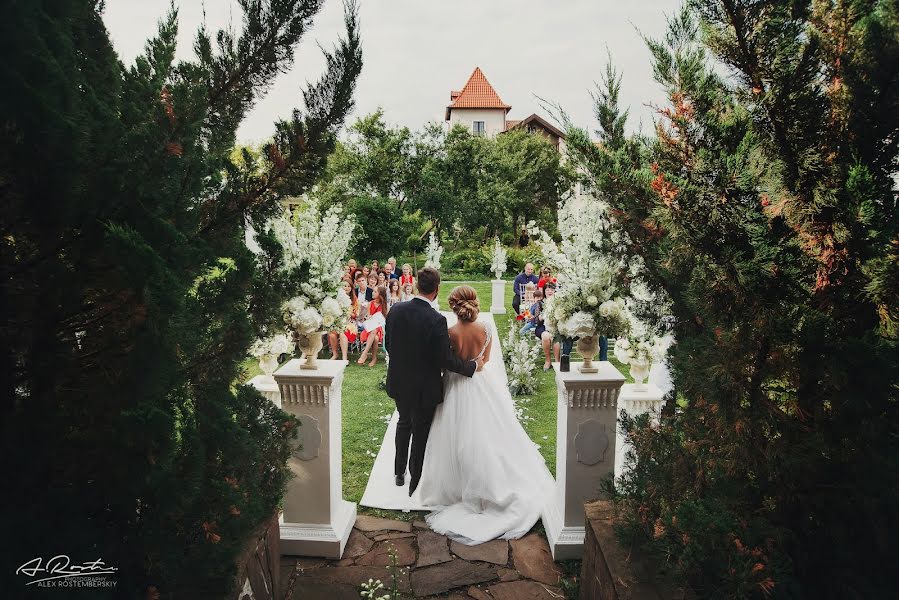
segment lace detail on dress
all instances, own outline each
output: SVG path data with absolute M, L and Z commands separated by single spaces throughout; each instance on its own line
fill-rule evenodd
M 474 360 L 477 360 L 483 357 L 486 350 L 490 342 L 492 334 L 491 332 L 491 328 L 487 327 L 486 325 L 482 324 L 485 332 L 485 341 L 481 351 L 475 358 Z

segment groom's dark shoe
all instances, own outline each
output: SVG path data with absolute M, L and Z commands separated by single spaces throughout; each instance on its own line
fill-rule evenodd
M 405 485 L 404 474 L 398 474 L 396 475 L 395 476 L 395 482 L 396 486 L 401 486 Z

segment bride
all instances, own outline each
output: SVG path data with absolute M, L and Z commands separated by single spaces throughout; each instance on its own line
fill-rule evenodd
M 426 519 L 431 529 L 464 544 L 473 545 L 497 538 L 514 539 L 525 535 L 538 520 L 553 489 L 553 479 L 536 447 L 517 420 L 511 396 L 506 386 L 502 361 L 494 361 L 470 378 L 447 372 L 444 376 L 444 401 L 437 408 L 429 436 L 418 493 L 422 505 L 436 508 Z M 475 290 L 465 285 L 454 288 L 449 298 L 450 307 L 458 317 L 458 323 L 448 330 L 453 350 L 463 359 L 489 358 L 492 346 L 491 329 L 476 321 L 479 311 L 479 303 Z

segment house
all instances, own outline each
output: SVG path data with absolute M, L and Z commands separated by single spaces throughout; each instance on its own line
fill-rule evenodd
M 508 115 L 512 107 L 502 100 L 479 67 L 476 67 L 461 91 L 450 91 L 450 104 L 446 107 L 445 120 L 449 128 L 459 125 L 466 127 L 475 135 L 494 137 L 515 129 L 523 129 L 530 133 L 546 136 L 562 155 L 563 160 L 567 160 L 567 149 L 565 143 L 565 133 L 545 119 L 534 113 L 524 119 L 516 120 L 509 119 Z M 578 183 L 572 191 L 578 197 L 593 196 L 592 188 L 586 179 Z
M 504 103 L 484 75 L 478 66 L 471 75 L 461 91 L 450 91 L 450 103 L 446 108 L 445 119 L 450 127 L 460 124 L 468 128 L 476 135 L 494 137 L 506 130 L 506 118 L 511 106 Z

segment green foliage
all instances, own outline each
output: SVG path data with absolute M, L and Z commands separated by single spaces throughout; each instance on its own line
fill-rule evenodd
M 655 138 L 624 136 L 624 115 L 618 105 L 619 76 L 610 68 L 595 98 L 601 147 L 595 146 L 584 132 L 570 127 L 568 140 L 576 161 L 585 167 L 612 209 L 619 245 L 611 250 L 644 262 L 648 282 L 671 299 L 676 341 L 670 362 L 683 409 L 656 429 L 645 422 L 622 421 L 635 447 L 632 473 L 619 482 L 619 505 L 630 536 L 658 550 L 707 597 L 878 597 L 890 594 L 890 558 L 899 554 L 896 540 L 881 533 L 899 525 L 899 503 L 890 491 L 899 486 L 897 390 L 899 373 L 896 331 L 899 290 L 896 243 L 899 233 L 894 192 L 899 126 L 898 97 L 899 13 L 894 2 L 774 2 L 695 0 L 671 20 L 664 41 L 648 40 L 656 79 L 666 88 L 670 104 L 660 108 Z M 719 76 L 721 63 L 731 70 L 729 80 Z
M 380 110 L 359 120 L 351 127 L 349 139 L 338 146 L 330 161 L 324 182 L 316 192 L 328 203 L 338 202 L 351 203 L 360 197 L 390 198 L 406 214 L 416 214 L 416 222 L 429 222 L 424 238 L 433 226 L 451 234 L 452 239 L 468 247 L 481 245 L 500 232 L 513 240 L 519 227 L 531 219 L 547 225 L 554 222 L 555 204 L 569 191 L 574 180 L 573 168 L 561 161 L 561 155 L 545 137 L 516 129 L 492 139 L 476 136 L 460 125 L 446 132 L 440 126 L 429 126 L 418 132 L 389 127 Z M 409 238 L 409 249 L 417 252 L 415 240 Z
M 347 204 L 347 212 L 356 215 L 358 224 L 357 233 L 351 253 L 358 259 L 366 262 L 376 258 L 383 262 L 387 257 L 396 255 L 404 249 L 411 223 L 407 216 L 394 201 L 383 197 L 356 197 Z
M 276 76 L 292 65 L 293 51 L 321 6 L 317 0 L 278 2 L 245 2 L 241 33 L 199 31 L 194 41 L 195 61 L 175 61 L 178 15 L 174 7 L 130 68 L 116 58 L 99 12 L 102 2 L 14 2 L 0 28 L 0 44 L 4 49 L 0 178 L 2 185 L 0 273 L 6 326 L 0 330 L 3 461 L 9 490 L 2 508 L 9 518 L 4 533 L 18 543 L 6 546 L 4 564 L 17 565 L 48 552 L 68 554 L 75 563 L 100 558 L 117 567 L 115 596 L 140 597 L 151 583 L 168 596 L 224 598 L 235 574 L 234 561 L 249 539 L 273 516 L 290 472 L 284 466 L 296 423 L 250 388 L 233 387 L 250 343 L 277 311 L 279 250 L 264 234 L 259 238 L 264 254 L 255 258 L 243 244 L 245 223 L 260 227 L 279 207 L 279 195 L 304 191 L 321 172 L 348 110 L 362 62 L 354 7 L 348 7 L 346 36 L 327 54 L 324 76 L 303 92 L 304 108 L 276 125 L 274 136 L 260 151 L 234 152 L 235 130 Z

